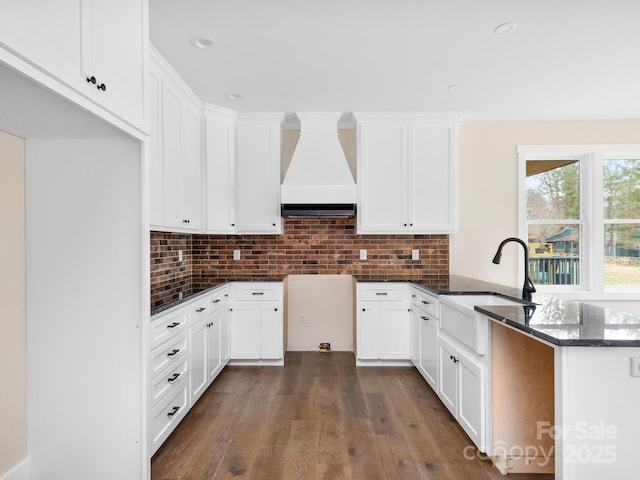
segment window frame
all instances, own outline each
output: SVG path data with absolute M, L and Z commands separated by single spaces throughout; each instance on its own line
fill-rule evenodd
M 606 286 L 604 282 L 604 267 L 605 263 L 604 246 L 604 179 L 603 170 L 604 160 L 611 159 L 640 158 L 640 144 L 613 144 L 609 145 L 521 145 L 517 147 L 518 157 L 518 231 L 521 238 L 528 239 L 528 225 L 537 223 L 552 224 L 581 224 L 580 252 L 581 282 L 577 285 L 536 285 L 538 292 L 570 297 L 579 300 L 637 300 L 640 289 L 640 285 L 626 285 Z M 578 160 L 580 167 L 580 219 L 561 219 L 530 221 L 527 218 L 526 162 L 530 160 Z M 631 223 L 640 223 L 639 218 Z

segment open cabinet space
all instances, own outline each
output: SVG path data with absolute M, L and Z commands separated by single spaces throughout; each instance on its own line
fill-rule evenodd
M 491 322 L 492 387 L 492 441 L 490 447 L 490 454 L 495 465 L 503 474 L 512 473 L 553 473 L 555 445 L 552 435 L 543 434 L 555 424 L 554 415 L 554 352 L 553 348 L 507 327 Z

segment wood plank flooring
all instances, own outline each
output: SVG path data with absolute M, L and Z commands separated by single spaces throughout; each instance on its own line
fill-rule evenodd
M 274 480 L 377 480 L 423 479 L 436 480 L 488 480 L 505 478 L 486 460 L 464 458 L 465 449 L 472 443 L 417 371 L 411 367 L 356 367 L 353 353 L 287 352 L 284 367 L 226 367 L 152 459 L 152 480 L 205 480 L 238 479 Z M 552 480 L 554 475 L 508 475 L 507 480 Z

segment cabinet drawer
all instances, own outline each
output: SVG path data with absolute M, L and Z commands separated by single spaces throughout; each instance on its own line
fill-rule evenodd
M 153 408 L 158 402 L 158 401 L 178 387 L 183 379 L 188 377 L 188 372 L 189 362 L 188 357 L 183 356 L 181 360 L 174 364 L 153 379 L 150 385 L 150 404 Z
M 209 295 L 200 299 L 191 305 L 189 309 L 190 322 L 194 325 L 199 322 L 198 321 L 207 316 L 213 311 L 214 307 L 212 303 L 213 297 Z
M 239 283 L 234 283 L 234 292 L 233 297 L 237 300 L 281 300 L 283 295 L 283 287 L 281 282 L 241 282 Z
M 187 334 L 185 333 L 173 341 L 166 343 L 152 351 L 150 357 L 150 378 L 154 378 L 163 371 L 178 362 L 188 351 L 189 342 Z
M 419 291 L 417 291 L 416 294 L 415 302 L 420 308 L 433 317 L 438 318 L 439 314 L 439 302 L 438 298 L 432 295 Z
M 164 315 L 159 315 L 151 319 L 150 329 L 151 333 L 150 345 L 150 349 L 153 349 L 188 330 L 188 308 L 184 308 L 177 311 Z
M 167 396 L 151 410 L 150 420 L 151 438 L 150 454 L 153 454 L 179 423 L 188 411 L 188 381 L 186 375 L 176 386 L 175 394 Z
M 404 282 L 392 283 L 381 282 L 381 283 L 357 283 L 358 300 L 373 301 L 399 301 L 408 300 L 408 287 Z

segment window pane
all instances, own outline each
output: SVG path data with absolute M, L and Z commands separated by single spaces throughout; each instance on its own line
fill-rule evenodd
M 558 225 L 554 224 L 528 225 L 529 264 L 531 277 L 534 284 L 543 285 L 580 285 L 581 270 L 580 251 L 581 230 L 579 225 L 571 224 Z
M 606 224 L 604 241 L 605 255 L 605 285 L 609 286 L 620 285 L 640 285 L 640 224 Z
M 615 159 L 604 161 L 604 219 L 640 219 L 640 160 L 636 159 Z
M 528 160 L 527 165 L 528 175 L 526 180 L 527 196 L 527 219 L 578 219 L 580 210 L 580 193 L 579 162 L 562 160 L 554 161 L 544 161 Z M 543 167 L 535 168 L 539 164 Z

